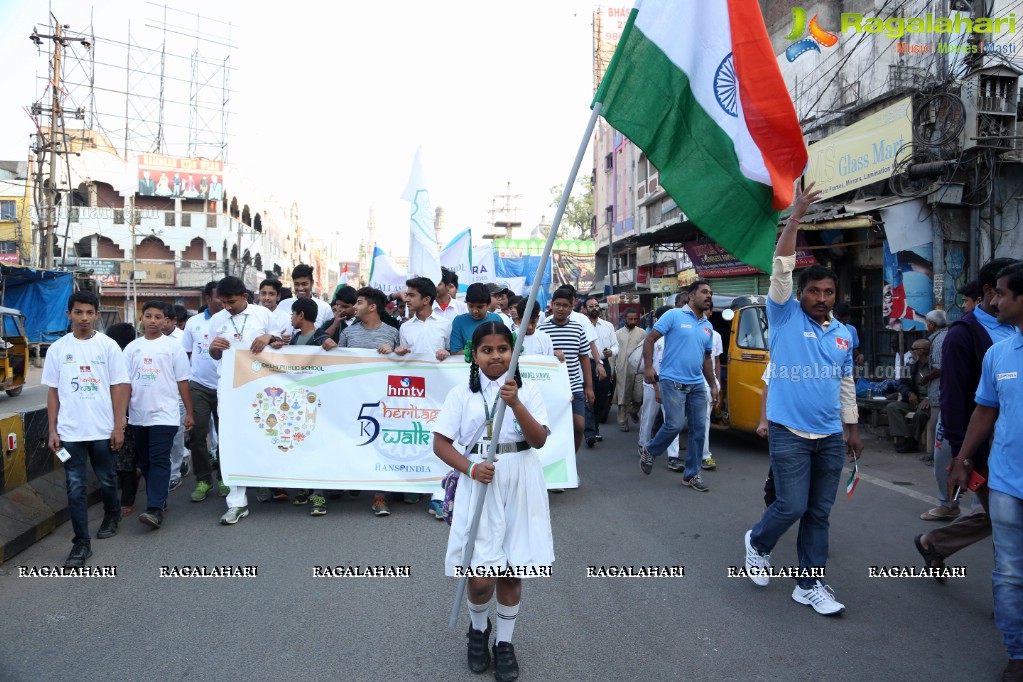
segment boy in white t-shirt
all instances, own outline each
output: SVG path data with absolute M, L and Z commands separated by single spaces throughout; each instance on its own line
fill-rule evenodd
M 68 567 L 81 567 L 92 554 L 88 522 L 88 464 L 90 460 L 101 489 L 105 515 L 97 534 L 98 539 L 110 538 L 117 533 L 120 517 L 120 510 L 113 452 L 123 446 L 129 391 L 129 380 L 120 348 L 113 340 L 91 328 L 98 315 L 99 301 L 93 292 L 78 291 L 69 298 L 67 315 L 73 326 L 73 332 L 58 339 L 48 350 L 42 375 L 42 384 L 48 386 L 47 406 L 49 431 L 48 446 L 55 453 L 63 448 L 70 457 L 64 464 L 70 517 L 74 533 L 72 549 L 64 565 Z
M 520 332 L 524 329 L 525 337 L 523 341 L 522 354 L 556 356 L 564 363 L 564 354 L 560 351 L 555 351 L 550 337 L 543 331 L 537 329 L 540 312 L 540 307 L 538 303 L 534 305 L 531 317 L 528 323 L 520 326 Z M 524 298 L 518 302 L 516 306 L 519 319 L 522 320 L 528 300 Z
M 129 405 L 129 418 L 135 443 L 137 462 L 146 481 L 147 510 L 138 517 L 140 522 L 154 529 L 161 528 L 171 477 L 171 450 L 181 419 L 178 405 L 179 399 L 184 405 L 185 415 L 181 424 L 187 432 L 193 425 L 191 397 L 188 382 L 191 375 L 189 360 L 179 341 L 163 334 L 166 304 L 150 300 L 143 305 L 142 316 L 144 336 L 133 341 L 125 348 L 124 355 L 131 382 L 131 395 Z
M 217 283 L 216 294 L 224 308 L 209 320 L 209 335 L 214 338 L 209 347 L 209 356 L 219 363 L 225 350 L 232 348 L 250 350 L 254 353 L 260 353 L 269 343 L 281 340 L 274 335 L 270 313 L 263 307 L 248 305 L 248 296 L 244 283 L 237 277 L 229 276 Z M 231 525 L 248 515 L 247 490 L 245 486 L 231 486 L 226 499 L 228 510 L 221 518 L 221 524 Z M 224 462 L 224 451 L 221 447 L 221 467 Z

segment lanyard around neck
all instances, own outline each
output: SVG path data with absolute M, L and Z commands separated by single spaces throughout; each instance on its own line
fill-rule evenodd
M 243 324 L 241 330 L 239 330 L 234 321 L 234 316 L 229 317 L 229 320 L 235 332 L 236 338 L 242 339 L 245 328 L 247 324 L 248 315 L 244 315 Z
M 487 433 L 487 438 L 492 440 L 493 420 L 494 415 L 496 412 L 496 404 L 500 394 L 499 388 L 490 406 L 488 406 L 481 387 L 480 395 L 483 402 L 485 413 Z

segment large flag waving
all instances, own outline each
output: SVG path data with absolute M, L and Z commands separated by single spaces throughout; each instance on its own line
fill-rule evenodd
M 756 0 L 700 2 L 669 0 L 637 0 L 593 103 L 602 102 L 604 119 L 640 147 L 660 173 L 660 183 L 698 228 L 744 262 L 770 273 L 777 230 L 778 211 L 792 203 L 794 181 L 806 167 L 807 154 L 801 131 Z
M 409 260 L 409 275 L 426 277 L 435 282 L 439 282 L 441 278 L 439 251 L 435 228 L 434 217 L 427 190 L 421 160 L 422 148 L 417 148 L 410 177 L 402 198 L 411 202 Z
M 374 246 L 373 256 L 368 286 L 378 289 L 388 294 L 406 290 L 407 273 L 401 272 L 390 257 L 380 247 Z
M 440 253 L 440 262 L 442 266 L 455 273 L 459 278 L 459 291 L 464 293 L 469 283 L 468 279 L 472 270 L 472 248 L 471 229 L 465 229 L 450 240 Z

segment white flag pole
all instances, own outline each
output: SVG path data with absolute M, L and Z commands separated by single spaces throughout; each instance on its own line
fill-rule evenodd
M 585 154 L 602 107 L 602 103 L 595 102 L 585 132 L 556 211 L 540 262 L 540 268 L 534 278 L 523 315 L 521 319 L 527 320 L 531 319 L 546 265 L 550 260 L 559 227 Z M 487 490 L 484 486 L 477 497 L 476 503 L 462 556 L 462 568 L 470 568 L 478 529 Z M 485 463 L 493 463 L 507 404 L 499 398 L 497 405 L 492 432 L 498 435 L 491 439 L 490 446 Z M 459 612 L 464 598 L 468 577 L 464 571 L 458 583 L 449 621 L 449 629 L 456 626 Z M 521 334 L 516 337 L 508 372 L 509 376 L 514 376 L 524 341 L 525 335 Z M 484 485 L 473 481 L 471 485 Z

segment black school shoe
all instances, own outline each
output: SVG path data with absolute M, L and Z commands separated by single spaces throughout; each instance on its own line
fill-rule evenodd
M 105 514 L 103 520 L 97 533 L 96 538 L 101 539 L 106 539 L 112 537 L 117 534 L 119 526 L 120 514 L 116 513 L 117 514 Z
M 472 628 L 471 623 L 467 634 L 468 642 L 467 660 L 470 670 L 475 673 L 485 672 L 489 667 L 491 663 L 491 656 L 488 645 L 491 632 L 491 623 L 488 617 L 486 630 L 482 632 Z
M 512 643 L 506 642 L 499 642 L 494 644 L 493 651 L 495 666 L 495 678 L 497 682 L 510 682 L 517 679 L 519 675 L 519 670 Z
M 163 512 L 159 509 L 149 509 L 139 516 L 139 520 L 142 524 L 146 525 L 155 530 L 161 528 L 163 520 Z
M 82 542 L 75 542 L 71 551 L 64 563 L 64 568 L 74 568 L 83 567 L 86 561 L 92 554 L 90 546 Z

